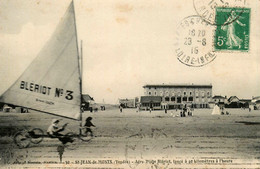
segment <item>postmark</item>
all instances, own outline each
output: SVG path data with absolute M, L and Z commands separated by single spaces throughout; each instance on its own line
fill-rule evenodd
M 250 9 L 248 8 L 227 8 L 217 7 L 216 10 L 216 21 L 217 25 L 215 33 L 215 37 L 214 48 L 217 51 L 231 50 L 234 51 L 248 51 L 249 49 L 249 43 L 250 21 Z M 227 15 L 230 14 L 228 18 L 222 17 Z M 238 18 L 236 19 L 234 21 L 234 18 Z M 233 22 L 229 22 L 232 21 L 233 19 Z
M 168 168 L 170 164 L 172 164 L 171 160 L 167 159 L 167 161 L 164 156 L 168 156 L 167 154 L 162 147 L 159 141 L 168 137 L 161 129 L 153 128 L 152 129 L 147 131 L 147 133 L 145 133 L 141 130 L 137 133 L 129 136 L 126 143 L 125 150 L 125 160 L 129 162 L 127 163 L 130 169 L 131 168 L 148 168 L 146 167 L 153 168 Z M 157 154 L 159 150 L 164 151 L 162 152 L 163 156 L 159 157 L 159 153 L 156 157 L 152 155 L 156 152 L 157 152 Z
M 248 0 L 193 0 L 193 5 L 196 12 L 204 21 L 212 25 L 218 25 L 217 21 L 216 23 L 216 18 L 218 14 L 217 12 L 216 14 L 216 8 L 220 8 L 218 7 L 225 8 L 231 8 L 235 9 L 239 7 L 241 10 L 238 12 L 237 13 L 236 17 L 232 17 L 226 24 L 229 24 L 233 22 L 238 19 L 241 14 L 243 13 L 243 8 L 249 4 Z M 221 17 L 224 19 L 225 19 L 229 18 L 230 14 L 231 13 L 225 13 L 223 16 L 223 14 L 217 17 Z
M 215 26 L 213 26 L 204 21 L 200 16 L 194 15 L 195 16 L 190 16 L 183 19 L 179 25 L 177 29 L 177 33 L 175 47 L 175 53 L 177 57 L 178 60 L 182 63 L 188 66 L 195 67 L 200 67 L 205 65 L 213 61 L 216 57 L 216 53 L 212 50 L 213 42 L 214 30 Z

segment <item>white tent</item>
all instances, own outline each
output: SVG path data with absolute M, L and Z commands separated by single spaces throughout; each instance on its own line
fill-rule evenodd
M 215 105 L 212 112 L 212 115 L 221 115 L 221 113 L 220 109 L 218 105 Z

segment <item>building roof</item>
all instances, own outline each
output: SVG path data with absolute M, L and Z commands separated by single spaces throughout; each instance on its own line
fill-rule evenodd
M 240 102 L 244 102 L 247 103 L 245 102 L 251 103 L 251 99 L 240 99 Z
M 119 99 L 119 101 L 131 101 L 136 100 L 132 98 L 130 99 L 126 98 L 124 99 Z
M 260 100 L 260 96 L 255 96 L 257 97 L 253 97 L 252 100 Z
M 210 85 L 204 85 L 188 84 L 146 84 L 148 85 L 144 85 L 143 88 L 153 87 L 156 88 L 154 87 L 163 88 L 174 88 L 172 87 L 177 88 L 212 88 L 212 87 L 211 83 Z
M 162 97 L 160 96 L 141 96 L 141 103 L 152 103 L 150 102 L 156 103 L 160 103 L 162 101 Z
M 228 100 L 228 102 L 232 102 L 234 99 L 238 99 L 238 100 L 240 99 L 236 96 L 230 96 Z
M 256 96 L 258 97 L 253 97 L 252 100 L 253 104 L 254 103 L 260 100 L 260 96 Z
M 214 95 L 216 96 L 212 97 L 212 99 L 225 99 L 225 97 L 218 95 Z

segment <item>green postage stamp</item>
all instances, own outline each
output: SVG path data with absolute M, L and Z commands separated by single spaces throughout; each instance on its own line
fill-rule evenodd
M 231 8 L 217 7 L 216 10 L 216 24 L 217 26 L 215 34 L 215 40 L 214 47 L 216 51 L 232 50 L 233 51 L 248 51 L 249 49 L 249 43 L 250 21 L 250 9 L 248 8 Z

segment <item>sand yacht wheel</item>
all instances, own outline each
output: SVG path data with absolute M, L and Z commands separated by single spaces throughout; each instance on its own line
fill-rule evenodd
M 27 130 L 23 130 L 18 132 L 14 135 L 14 143 L 20 148 L 26 148 L 31 144 L 29 143 L 38 144 L 43 141 L 44 134 L 43 130 L 39 128 L 35 128 L 29 131 Z

